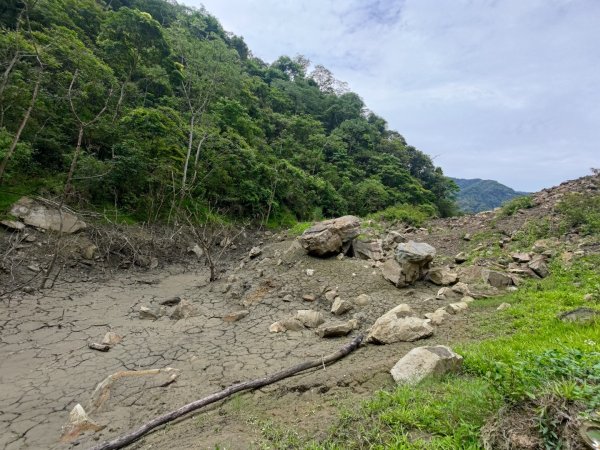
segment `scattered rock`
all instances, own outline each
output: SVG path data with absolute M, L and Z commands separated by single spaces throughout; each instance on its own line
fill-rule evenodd
M 261 255 L 262 254 L 262 250 L 260 247 L 256 246 L 251 248 L 248 255 L 250 259 L 253 259 Z
M 17 231 L 23 231 L 26 227 L 26 225 L 21 222 L 17 221 L 9 220 L 2 220 L 1 222 L 0 220 L 0 225 L 1 225 L 10 230 Z
M 515 262 L 522 263 L 527 263 L 532 260 L 530 254 L 526 253 L 513 253 L 512 255 L 511 253 L 511 257 Z
M 407 285 L 404 283 L 404 279 L 402 276 L 402 268 L 395 260 L 391 259 L 385 262 L 381 268 L 383 278 L 389 281 L 397 287 L 403 287 Z
M 63 426 L 61 439 L 61 442 L 66 443 L 74 441 L 79 435 L 87 431 L 97 432 L 106 427 L 97 424 L 90 419 L 84 409 L 80 404 L 76 404 L 69 414 L 69 420 L 67 424 Z
M 268 328 L 271 333 L 278 333 L 288 331 L 301 331 L 305 329 L 304 325 L 299 319 L 295 318 L 287 318 L 274 323 Z
M 88 344 L 88 348 L 99 351 L 104 352 L 106 352 L 110 350 L 110 345 L 106 344 L 100 344 L 92 342 L 91 342 L 89 343 Z
M 372 297 L 366 294 L 361 294 L 354 299 L 354 305 L 359 306 L 359 307 L 366 306 L 372 303 Z
M 339 297 L 337 297 L 333 303 L 331 310 L 331 312 L 335 315 L 341 315 L 353 309 L 353 304 L 345 300 L 343 300 Z
M 22 289 L 23 292 L 27 294 L 34 294 L 36 290 L 31 286 L 24 286 Z
M 507 309 L 511 307 L 511 304 L 509 303 L 504 302 L 497 307 L 497 311 L 502 311 Z
M 586 307 L 580 307 L 573 310 L 562 313 L 558 316 L 561 321 L 566 322 L 588 323 L 600 320 L 600 312 L 594 309 Z
M 452 303 L 446 306 L 445 308 L 446 312 L 453 315 L 458 313 L 464 310 L 468 309 L 468 303 L 464 302 L 458 302 L 456 303 Z
M 324 323 L 324 319 L 322 313 L 312 310 L 298 310 L 296 315 L 296 319 L 300 321 L 305 327 L 310 328 L 315 328 Z
M 101 343 L 104 345 L 107 345 L 111 347 L 121 342 L 122 341 L 122 337 L 115 333 L 111 331 L 108 331 L 104 336 Z
M 425 314 L 425 318 L 429 319 L 433 325 L 440 325 L 445 319 L 449 314 L 448 313 L 445 309 L 441 308 L 438 309 L 432 313 L 427 313 Z
M 535 255 L 528 264 L 528 267 L 537 275 L 542 278 L 547 277 L 550 273 L 546 263 L 546 258 L 542 255 Z
M 485 269 L 482 272 L 483 280 L 492 286 L 499 289 L 501 288 L 505 288 L 513 284 L 512 278 L 508 275 L 501 272 Z
M 451 287 L 451 290 L 455 293 L 460 294 L 464 296 L 471 296 L 472 294 L 470 290 L 469 285 L 463 282 L 459 282 L 457 283 Z
M 330 302 L 332 302 L 338 297 L 338 293 L 337 289 L 333 289 L 325 292 L 325 299 Z
M 313 276 L 315 274 L 315 270 L 313 269 L 306 269 L 305 273 L 306 273 L 307 276 Z
M 441 376 L 449 372 L 458 371 L 461 367 L 463 358 L 454 352 L 447 346 L 439 345 L 435 346 L 419 347 L 413 349 L 397 362 L 390 371 L 395 381 L 399 384 L 407 383 L 412 384 L 418 383 L 428 376 Z
M 283 301 L 288 302 L 289 302 L 293 301 L 293 296 L 290 294 L 286 294 L 282 299 Z
M 139 317 L 140 319 L 151 320 L 156 320 L 163 315 L 163 311 L 159 308 L 156 308 L 152 309 L 148 307 L 144 306 L 141 306 L 139 312 Z
M 318 298 L 315 295 L 311 294 L 306 294 L 302 297 L 304 301 L 313 302 Z
M 470 241 L 471 239 L 471 234 L 469 233 L 465 233 L 462 238 L 462 239 L 466 241 Z
M 421 242 L 408 241 L 410 242 L 398 244 L 396 249 L 395 258 L 401 268 L 400 284 L 408 285 L 413 283 L 418 280 L 423 279 L 436 252 L 434 248 L 428 244 Z
M 467 261 L 468 260 L 468 256 L 463 252 L 461 252 L 457 254 L 454 259 L 457 264 L 461 264 Z
M 48 207 L 27 197 L 23 197 L 11 207 L 10 214 L 22 220 L 27 225 L 47 230 L 58 231 L 70 234 L 86 228 L 86 224 L 64 208 L 62 212 L 62 226 L 61 223 L 61 215 L 57 209 L 52 207 Z
M 593 302 L 595 298 L 594 294 L 590 293 L 584 295 L 583 300 L 587 302 Z
M 352 319 L 346 322 L 328 322 L 321 326 L 316 332 L 319 336 L 323 338 L 327 338 L 345 336 L 354 330 L 358 328 L 358 319 Z
M 427 320 L 409 316 L 412 312 L 411 308 L 405 304 L 401 304 L 379 317 L 371 329 L 367 338 L 367 342 L 386 344 L 403 341 L 412 341 L 433 335 L 433 329 Z
M 168 298 L 160 302 L 160 305 L 169 306 L 174 306 L 180 303 L 182 299 L 178 296 L 173 296 L 175 297 Z
M 188 247 L 188 253 L 192 253 L 196 255 L 199 259 L 203 257 L 204 253 L 202 249 L 198 244 L 194 244 L 193 246 Z
M 479 283 L 483 281 L 483 274 L 484 268 L 477 266 L 469 266 L 465 267 L 461 267 L 458 271 L 458 276 L 460 281 L 465 283 L 474 284 Z
M 32 264 L 28 266 L 27 265 L 27 269 L 33 272 L 37 273 L 41 271 L 39 264 Z
M 476 300 L 473 297 L 469 296 L 464 296 L 460 301 L 468 304 L 473 302 Z
M 398 243 L 406 242 L 406 239 L 404 235 L 397 231 L 390 231 L 386 236 L 383 241 L 383 247 L 388 250 L 391 249 Z
M 353 248 L 355 255 L 363 259 L 368 259 L 376 261 L 379 261 L 384 259 L 382 244 L 382 241 L 379 239 L 365 240 L 357 239 L 353 241 Z
M 427 278 L 434 284 L 443 286 L 450 285 L 456 282 L 458 278 L 457 273 L 451 272 L 449 268 L 443 267 L 437 267 L 429 270 L 427 274 Z
M 358 217 L 352 216 L 344 216 L 339 218 L 321 222 L 314 225 L 305 231 L 299 238 L 302 247 L 310 254 L 321 256 L 341 252 L 344 244 L 349 243 L 360 234 L 360 221 Z
M 240 310 L 228 314 L 228 315 L 224 316 L 223 319 L 226 322 L 235 322 L 240 320 L 247 316 L 250 312 L 247 310 Z
M 192 303 L 187 300 L 183 299 L 177 305 L 173 311 L 170 315 L 170 320 L 177 320 L 186 319 L 195 314 L 196 310 Z

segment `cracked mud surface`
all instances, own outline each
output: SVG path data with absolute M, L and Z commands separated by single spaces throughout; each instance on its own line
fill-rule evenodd
M 292 240 L 267 245 L 262 255 L 241 268 L 236 261 L 218 282 L 208 283 L 208 272 L 200 265 L 194 268 L 174 266 L 169 269 L 119 275 L 106 281 L 77 282 L 38 294 L 14 298 L 1 304 L 0 391 L 0 448 L 70 448 L 76 443 L 80 449 L 118 435 L 154 417 L 237 382 L 260 377 L 298 363 L 334 352 L 356 333 L 363 332 L 382 314 L 400 303 L 409 303 L 419 316 L 446 304 L 431 298 L 439 288 L 423 282 L 410 289 L 397 289 L 382 278 L 379 269 L 360 259 L 318 259 L 307 256 Z M 248 402 L 263 416 L 295 416 L 301 408 L 312 411 L 325 399 L 371 392 L 390 382 L 386 371 L 413 346 L 451 342 L 461 335 L 468 313 L 451 319 L 437 328 L 433 337 L 422 341 L 382 346 L 364 346 L 347 358 L 329 367 L 291 378 L 253 394 Z M 155 433 L 135 444 L 133 448 L 214 448 L 215 443 L 230 448 L 247 448 L 256 442 L 258 430 L 252 423 L 250 413 L 225 417 L 212 414 L 206 412 L 214 425 L 198 426 L 198 421 L 183 421 Z M 273 334 L 268 331 L 270 323 L 294 315 L 298 309 L 314 309 L 322 312 L 327 320 L 347 320 L 358 313 L 362 325 L 348 338 L 321 339 L 311 330 Z M 115 381 L 108 401 L 97 411 L 87 409 L 95 385 L 117 371 L 172 367 L 181 371 L 176 383 L 160 387 L 160 382 L 151 377 Z M 197 311 L 192 317 L 176 321 L 164 316 L 155 321 L 139 319 L 140 305 L 156 307 L 162 300 L 178 295 L 190 301 Z M 67 422 L 69 411 L 80 402 L 94 421 L 107 427 L 98 433 L 81 435 L 73 444 L 60 443 L 61 427 Z M 336 318 L 329 312 L 331 305 L 321 294 L 326 287 L 337 287 L 341 298 L 350 300 L 361 294 L 370 294 L 373 303 Z M 100 342 L 108 330 L 123 336 L 123 340 L 105 353 L 89 349 L 88 342 Z M 225 315 L 243 309 L 250 313 L 237 322 L 224 322 Z M 321 428 L 329 415 L 324 408 L 325 418 L 315 414 L 305 426 Z M 304 293 L 319 296 L 315 302 L 303 301 Z M 294 299 L 286 303 L 282 296 L 291 293 Z M 306 275 L 307 268 L 314 269 L 314 276 Z

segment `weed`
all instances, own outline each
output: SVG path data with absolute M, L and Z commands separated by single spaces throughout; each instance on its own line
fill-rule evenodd
M 523 196 L 521 197 L 516 197 L 504 203 L 501 208 L 500 212 L 500 216 L 511 216 L 520 210 L 524 209 L 528 209 L 533 207 L 533 200 L 531 196 Z

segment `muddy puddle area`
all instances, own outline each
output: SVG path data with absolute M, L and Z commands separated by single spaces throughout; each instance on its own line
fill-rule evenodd
M 323 259 L 308 257 L 293 239 L 265 244 L 258 258 L 233 260 L 217 282 L 208 283 L 209 271 L 201 264 L 122 273 L 104 280 L 68 283 L 31 295 L 18 295 L 0 304 L 0 447 L 8 449 L 85 448 L 121 434 L 157 416 L 235 383 L 257 378 L 334 352 L 359 333 L 365 333 L 377 318 L 400 303 L 408 303 L 419 316 L 448 303 L 434 298 L 439 287 L 423 281 L 408 289 L 398 289 L 383 279 L 380 270 L 369 262 L 355 258 Z M 365 345 L 334 365 L 309 371 L 253 392 L 240 394 L 155 431 L 130 447 L 135 448 L 245 449 L 259 446 L 266 428 L 275 423 L 318 438 L 336 420 L 340 406 L 353 405 L 380 389 L 393 386 L 389 368 L 412 347 L 435 344 L 450 344 L 463 339 L 475 312 L 453 316 L 436 328 L 433 337 L 415 342 L 386 345 Z M 290 316 L 303 308 L 322 312 L 326 320 L 358 319 L 359 328 L 344 338 L 320 338 L 312 329 L 270 333 L 270 324 Z M 80 404 L 101 430 L 84 432 L 64 443 L 63 429 L 75 404 Z M 337 287 L 340 298 L 350 300 L 367 293 L 371 301 L 337 318 L 330 313 L 331 305 L 323 293 Z M 175 320 L 170 317 L 176 306 L 162 306 L 162 316 L 155 320 L 140 318 L 141 306 L 160 311 L 161 302 L 175 297 L 188 301 L 194 309 L 190 316 Z M 106 377 L 124 371 L 149 371 L 148 375 L 116 378 L 99 398 L 96 388 Z M 89 343 L 100 343 L 108 331 L 123 339 L 104 352 L 89 348 Z M 238 320 L 232 320 L 231 314 L 245 311 Z M 164 368 L 176 369 L 172 371 L 152 372 Z

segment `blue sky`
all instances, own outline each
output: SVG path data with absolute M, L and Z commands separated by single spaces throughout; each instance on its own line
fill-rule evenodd
M 305 55 L 315 64 L 323 64 L 362 97 L 370 109 L 383 117 L 413 145 L 431 156 L 447 175 L 463 178 L 495 179 L 518 190 L 533 191 L 588 174 L 591 167 L 600 166 L 600 0 L 235 0 L 182 0 L 187 6 L 203 6 L 221 21 L 225 29 L 243 37 L 255 56 L 269 63 L 281 55 Z

